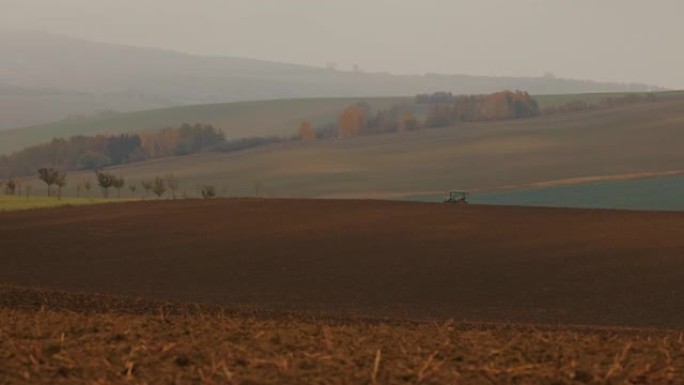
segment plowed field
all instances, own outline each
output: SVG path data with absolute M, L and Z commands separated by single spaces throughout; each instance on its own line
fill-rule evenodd
M 240 199 L 236 200 L 140 202 L 86 207 L 71 207 L 38 211 L 0 213 L 0 283 L 81 291 L 145 296 L 154 298 L 336 314 L 397 317 L 414 319 L 451 318 L 478 321 L 513 321 L 617 325 L 684 326 L 684 214 L 615 211 L 496 207 L 366 201 Z

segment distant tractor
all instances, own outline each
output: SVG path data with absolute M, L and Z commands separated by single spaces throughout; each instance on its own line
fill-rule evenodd
M 470 194 L 465 191 L 453 190 L 449 192 L 449 198 L 443 202 L 446 202 L 444 203 L 463 204 L 467 204 L 468 202 L 468 198 Z

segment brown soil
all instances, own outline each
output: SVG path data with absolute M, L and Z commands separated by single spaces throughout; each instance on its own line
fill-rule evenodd
M 0 214 L 0 283 L 105 293 L 142 295 L 155 298 L 233 305 L 244 304 L 265 308 L 342 315 L 387 316 L 414 319 L 449 319 L 504 322 L 515 321 L 529 322 L 678 327 L 684 326 L 684 214 L 448 205 L 372 201 L 242 200 L 190 201 L 186 200 L 130 203 Z
M 27 384 L 372 384 L 679 384 L 684 376 L 684 341 L 681 333 L 661 330 L 465 324 L 451 321 L 428 323 L 325 319 L 291 314 L 278 316 L 240 311 L 226 312 L 219 308 L 130 299 L 0 287 L 0 383 L 4 385 Z

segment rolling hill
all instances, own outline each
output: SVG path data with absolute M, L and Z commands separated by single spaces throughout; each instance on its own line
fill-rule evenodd
M 403 96 L 442 90 L 463 94 L 492 92 L 504 89 L 522 89 L 537 94 L 562 94 L 567 93 L 645 91 L 653 87 L 635 84 L 617 84 L 541 77 L 531 78 L 495 77 L 433 74 L 409 76 L 380 73 L 359 73 L 231 57 L 203 57 L 162 50 L 91 42 L 41 33 L 0 30 L 0 82 L 7 88 L 18 87 L 25 91 L 0 93 L 0 129 L 16 128 L 18 124 L 24 125 L 45 123 L 73 115 L 90 115 L 102 110 L 129 111 L 174 106 L 242 101 L 293 98 Z
M 72 118 L 49 124 L 4 131 L 0 131 L 0 154 L 7 153 L 32 145 L 50 141 L 53 137 L 67 137 L 75 135 L 94 135 L 146 131 L 178 126 L 183 123 L 206 123 L 222 129 L 228 139 L 256 136 L 279 136 L 286 137 L 295 134 L 302 121 L 309 120 L 314 124 L 324 124 L 335 122 L 339 114 L 345 107 L 363 100 L 375 108 L 381 108 L 412 99 L 411 98 L 342 98 L 292 99 L 189 106 L 149 110 L 119 114 L 111 113 L 89 118 Z
M 223 196 L 251 196 L 255 194 L 254 181 L 260 181 L 267 196 L 284 197 L 370 197 L 387 198 L 428 194 L 441 194 L 452 187 L 478 191 L 488 191 L 558 180 L 582 182 L 583 178 L 638 174 L 642 176 L 684 170 L 684 154 L 680 151 L 684 143 L 684 100 L 674 100 L 625 107 L 512 121 L 465 124 L 451 128 L 429 129 L 407 133 L 305 142 L 297 141 L 271 145 L 234 153 L 210 153 L 191 156 L 162 159 L 113 168 L 109 171 L 122 175 L 132 183 L 173 172 L 181 182 L 180 193 L 197 196 L 197 185 L 214 184 Z M 89 173 L 71 173 L 66 193 L 73 194 L 77 182 L 93 176 Z M 36 183 L 34 192 L 38 193 L 44 188 Z
M 388 107 L 394 104 L 413 101 L 413 97 L 386 97 L 382 98 L 332 98 L 288 99 L 197 105 L 147 110 L 124 113 L 105 112 L 93 117 L 74 117 L 51 123 L 10 130 L 0 131 L 0 155 L 19 150 L 27 146 L 47 142 L 56 137 L 67 137 L 75 135 L 91 135 L 136 132 L 178 126 L 182 123 L 207 123 L 223 129 L 228 139 L 256 136 L 278 136 L 285 137 L 295 134 L 300 123 L 304 120 L 310 120 L 315 126 L 336 122 L 340 112 L 346 107 L 360 101 L 368 102 L 373 109 Z M 610 97 L 622 97 L 626 93 L 591 93 L 585 94 L 551 95 L 535 95 L 540 107 L 563 104 L 572 101 L 583 101 L 589 103 L 599 103 Z M 682 96 L 676 92 L 660 92 L 658 98 L 665 100 Z M 416 113 L 422 116 L 424 108 L 416 107 Z

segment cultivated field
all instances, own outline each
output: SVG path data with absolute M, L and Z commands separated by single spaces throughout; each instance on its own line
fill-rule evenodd
M 472 324 L 451 321 L 416 323 L 401 321 L 357 319 L 336 319 L 293 314 L 278 314 L 192 305 L 86 295 L 75 295 L 0 287 L 0 381 L 4 384 L 69 384 L 92 383 L 140 384 L 161 383 L 186 384 L 269 384 L 273 383 L 324 384 L 641 384 L 678 384 L 684 376 L 684 343 L 681 332 L 660 330 L 517 325 Z
M 181 183 L 180 192 L 190 196 L 198 196 L 197 185 L 214 184 L 222 196 L 254 196 L 254 181 L 260 181 L 265 195 L 272 197 L 336 197 L 387 198 L 422 195 L 440 195 L 453 188 L 481 191 L 499 190 L 518 187 L 597 181 L 603 178 L 627 178 L 665 173 L 672 175 L 684 171 L 684 137 L 680 134 L 684 123 L 684 100 L 674 100 L 599 111 L 575 113 L 515 121 L 467 124 L 451 128 L 425 130 L 402 134 L 369 136 L 356 138 L 283 143 L 230 154 L 207 154 L 158 160 L 110 169 L 132 181 L 147 179 L 173 171 Z M 65 193 L 74 194 L 77 181 L 92 177 L 91 173 L 82 174 L 72 173 Z
M 388 316 L 409 319 L 450 319 L 478 321 L 677 327 L 684 325 L 684 298 L 681 294 L 684 271 L 684 214 L 449 205 L 371 201 L 237 199 L 208 201 L 191 200 L 140 202 L 19 212 L 0 213 L 0 283 L 117 294 L 129 294 L 175 300 L 249 306 L 277 310 L 306 311 L 332 315 Z
M 0 131 L 0 155 L 21 149 L 27 146 L 49 141 L 55 137 L 67 137 L 75 135 L 86 135 L 109 134 L 161 129 L 172 126 L 178 126 L 183 123 L 202 123 L 211 124 L 223 130 L 228 138 L 238 138 L 254 136 L 275 136 L 288 137 L 295 134 L 301 122 L 307 119 L 317 126 L 336 122 L 339 115 L 344 108 L 360 101 L 366 101 L 374 108 L 385 108 L 395 104 L 414 101 L 412 97 L 398 97 L 372 98 L 349 98 L 282 99 L 278 100 L 197 105 L 114 114 L 97 117 L 68 119 L 53 123 L 21 128 L 13 130 Z M 595 93 L 593 94 L 561 95 L 547 95 L 535 96 L 541 107 L 564 104 L 573 101 L 584 101 L 588 103 L 599 103 L 610 97 L 623 97 L 626 93 Z M 660 101 L 681 97 L 681 93 L 675 92 L 658 93 Z M 420 109 L 415 112 L 421 117 L 425 112 Z

